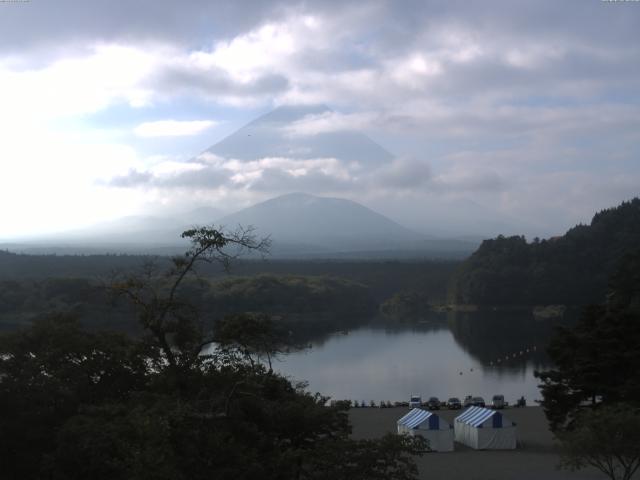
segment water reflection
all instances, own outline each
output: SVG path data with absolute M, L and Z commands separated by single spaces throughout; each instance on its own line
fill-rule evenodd
M 430 322 L 414 325 L 392 325 L 376 322 L 353 331 L 335 334 L 313 343 L 310 350 L 293 353 L 282 359 L 276 368 L 294 379 L 308 381 L 310 389 L 338 399 L 346 398 L 359 401 L 406 400 L 414 392 L 426 397 L 434 395 L 444 399 L 451 396 L 482 395 L 488 402 L 492 395 L 500 392 L 510 403 L 523 394 L 530 401 L 540 397 L 533 372 L 549 364 L 543 349 L 556 325 L 571 323 L 571 319 L 538 321 L 530 315 L 511 312 L 482 312 L 470 314 L 451 313 L 435 316 Z

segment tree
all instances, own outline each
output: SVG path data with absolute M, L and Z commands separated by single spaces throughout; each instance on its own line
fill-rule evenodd
M 193 229 L 183 234 L 193 242 L 187 255 L 172 259 L 172 269 L 161 276 L 152 265 L 139 274 L 120 278 L 112 288 L 132 301 L 146 335 L 142 338 L 130 338 L 106 332 L 86 333 L 77 321 L 59 315 L 24 330 L 0 335 L 0 459 L 3 477 L 11 480 L 70 479 L 121 480 L 298 479 L 326 478 L 323 471 L 336 480 L 358 478 L 414 479 L 417 471 L 412 457 L 425 449 L 422 441 L 394 436 L 364 442 L 351 440 L 346 403 L 326 406 L 328 398 L 309 392 L 260 364 L 259 354 L 280 350 L 282 341 L 268 319 L 261 317 L 228 317 L 218 332 L 225 345 L 202 355 L 202 348 L 214 338 L 205 333 L 197 311 L 181 299 L 181 286 L 199 261 L 220 261 L 225 268 L 235 254 L 226 250 L 228 246 L 265 251 L 266 243 L 253 239 L 250 234 L 227 235 L 212 229 Z M 244 340 L 241 326 L 252 326 Z
M 251 228 L 239 228 L 229 234 L 211 227 L 201 227 L 188 230 L 182 233 L 181 237 L 189 239 L 191 246 L 184 255 L 173 257 L 171 268 L 165 272 L 159 272 L 156 265 L 152 263 L 146 264 L 141 272 L 114 279 L 109 288 L 117 295 L 126 297 L 136 308 L 141 326 L 150 336 L 149 341 L 157 350 L 157 361 L 167 363 L 179 384 L 182 373 L 201 360 L 200 356 L 203 348 L 213 340 L 207 336 L 197 310 L 190 304 L 180 299 L 180 289 L 186 277 L 195 273 L 198 262 L 219 263 L 225 270 L 229 269 L 232 260 L 245 253 L 253 251 L 266 254 L 270 245 L 269 237 L 258 239 Z
M 269 373 L 273 373 L 272 359 L 279 354 L 286 353 L 292 345 L 289 333 L 281 325 L 277 325 L 268 315 L 259 313 L 244 313 L 246 314 L 231 315 L 219 320 L 214 324 L 213 339 L 221 348 L 235 348 L 253 365 L 259 361 L 262 356 L 266 357 L 269 369 Z
M 562 433 L 559 437 L 562 447 L 562 467 L 572 470 L 578 470 L 587 466 L 595 467 L 613 480 L 630 480 L 640 466 L 640 409 L 629 405 L 619 404 L 581 412 L 576 426 L 573 430 Z
M 384 315 L 395 319 L 399 321 L 413 321 L 423 319 L 430 309 L 429 300 L 425 294 L 415 291 L 404 291 L 395 294 L 380 305 L 380 312 Z
M 554 365 L 552 370 L 535 373 L 542 381 L 541 389 L 543 397 L 542 405 L 554 431 L 560 431 L 570 428 L 585 402 L 595 405 L 600 402 L 607 404 L 622 402 L 640 405 L 640 378 L 637 373 L 640 369 L 640 351 L 637 347 L 640 343 L 640 312 L 637 308 L 640 286 L 638 274 L 635 266 L 640 266 L 640 251 L 626 256 L 611 279 L 607 303 L 603 305 L 594 305 L 587 307 L 575 327 L 558 329 L 547 349 Z
M 639 266 L 640 252 L 626 258 L 612 278 L 606 305 L 588 307 L 576 326 L 558 330 L 547 349 L 555 365 L 553 370 L 535 373 L 542 381 L 543 406 L 551 427 L 561 441 L 563 448 L 563 466 L 576 470 L 590 464 L 614 480 L 621 479 L 628 480 L 640 466 L 640 358 L 638 347 L 640 340 L 640 312 L 637 307 L 640 288 L 637 269 L 629 266 Z
M 67 420 L 77 414 L 83 406 L 127 402 L 133 392 L 146 388 L 150 373 L 143 346 L 119 334 L 111 333 L 90 333 L 82 330 L 76 318 L 63 315 L 53 315 L 36 322 L 30 329 L 0 336 L 0 433 L 0 463 L 5 478 L 20 479 L 38 478 L 44 467 L 45 455 L 55 449 L 57 435 Z
M 565 235 L 536 242 L 527 243 L 523 236 L 502 237 L 483 241 L 479 247 L 460 267 L 452 282 L 452 295 L 456 303 L 467 303 L 479 305 L 548 305 L 553 304 L 582 305 L 604 301 L 608 279 L 625 253 L 635 250 L 640 243 L 640 198 L 635 198 L 616 207 L 598 213 L 594 216 L 590 225 L 578 225 L 567 231 Z
M 313 459 L 304 466 L 304 474 L 303 478 L 317 480 L 329 478 L 339 480 L 384 480 L 388 479 L 407 480 L 414 479 L 418 472 L 412 456 L 419 455 L 428 450 L 428 441 L 419 435 L 414 437 L 388 434 L 378 440 L 340 441 L 329 443 L 325 446 L 326 450 L 323 455 Z

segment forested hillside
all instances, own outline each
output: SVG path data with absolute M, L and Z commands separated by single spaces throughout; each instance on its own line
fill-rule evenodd
M 476 252 L 462 264 L 455 277 L 451 296 L 454 303 L 485 305 L 525 305 L 558 304 L 581 305 L 603 301 L 609 277 L 620 264 L 624 255 L 637 249 L 640 245 L 640 199 L 635 198 L 614 208 L 603 210 L 594 216 L 590 225 L 578 225 L 568 231 L 565 235 L 544 240 L 535 239 L 529 243 L 523 236 L 501 237 L 484 241 Z
M 273 315 L 295 333 L 303 337 L 307 333 L 323 333 L 355 326 L 375 312 L 377 305 L 365 285 L 338 278 L 329 277 L 257 275 L 252 277 L 238 277 L 215 281 L 204 279 L 191 279 L 183 284 L 180 290 L 182 300 L 195 307 L 203 321 L 210 326 L 216 320 L 226 315 L 247 312 L 260 312 Z M 81 320 L 86 327 L 97 329 L 107 328 L 130 332 L 136 331 L 138 325 L 128 306 L 121 301 L 115 301 L 109 294 L 109 290 L 105 284 L 85 278 L 49 278 L 42 280 L 0 281 L 0 330 L 9 330 L 52 312 L 63 312 L 72 314 Z

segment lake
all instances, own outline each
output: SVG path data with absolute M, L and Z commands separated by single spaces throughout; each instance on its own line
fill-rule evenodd
M 503 394 L 508 402 L 512 403 L 523 394 L 528 402 L 541 398 L 533 372 L 550 366 L 544 350 L 554 326 L 570 321 L 535 320 L 530 316 L 501 312 L 477 314 L 449 314 L 444 321 L 423 325 L 404 326 L 372 325 L 343 333 L 337 333 L 311 343 L 311 348 L 281 357 L 273 368 L 294 380 L 307 380 L 311 392 L 319 392 L 334 399 L 348 399 L 361 401 L 408 401 L 410 394 L 421 394 L 424 400 L 430 396 L 436 396 L 443 400 L 453 396 L 463 399 L 466 395 L 481 396 L 488 402 L 494 394 Z

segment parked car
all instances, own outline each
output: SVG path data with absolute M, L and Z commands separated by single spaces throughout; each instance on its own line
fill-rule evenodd
M 447 404 L 449 409 L 460 409 L 462 408 L 462 404 L 460 400 L 456 397 L 452 397 L 448 399 Z
M 485 406 L 485 402 L 483 398 L 481 397 L 473 397 L 472 401 L 472 405 L 477 407 L 481 407 L 484 408 Z
M 491 404 L 491 408 L 494 409 L 501 409 L 505 408 L 505 403 L 504 396 L 502 395 L 494 395 L 492 398 Z
M 433 410 L 439 410 L 440 408 L 440 402 L 438 398 L 436 397 L 430 397 L 427 403 L 427 405 L 428 409 Z
M 464 408 L 466 408 L 473 405 L 473 398 L 471 395 L 467 395 L 464 400 Z
M 411 408 L 419 408 L 423 405 L 422 404 L 421 396 L 417 395 L 413 395 L 410 397 L 409 406 Z

